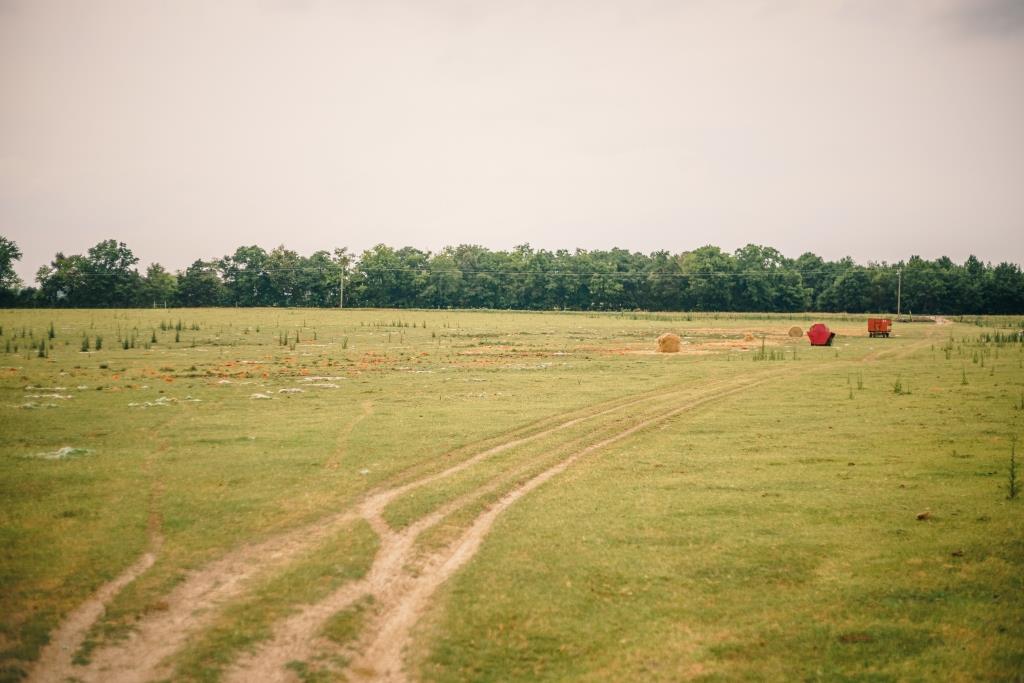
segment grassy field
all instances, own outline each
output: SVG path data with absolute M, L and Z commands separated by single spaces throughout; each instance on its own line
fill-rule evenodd
M 1008 499 L 1013 438 L 1024 435 L 1024 320 L 1001 318 L 897 325 L 894 339 L 868 339 L 863 317 L 825 316 L 838 335 L 834 348 L 813 348 L 785 333 L 812 316 L 348 310 L 203 309 L 195 310 L 0 311 L 0 680 L 263 680 L 284 674 L 295 680 L 423 679 L 428 680 L 1021 680 L 1024 671 L 1024 498 Z M 653 354 L 655 337 L 669 330 L 685 338 L 680 354 Z

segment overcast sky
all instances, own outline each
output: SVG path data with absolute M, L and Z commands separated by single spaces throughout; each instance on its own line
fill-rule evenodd
M 175 268 L 233 251 L 239 244 L 284 245 L 304 253 L 343 245 L 359 251 L 379 242 L 434 250 L 464 241 L 501 249 L 527 242 L 535 247 L 685 251 L 711 242 L 730 251 L 749 242 L 773 245 L 792 257 L 809 250 L 829 258 L 895 261 L 913 254 L 1024 262 L 1024 0 L 736 0 L 500 0 L 123 0 L 0 0 L 0 233 L 18 242 L 26 255 L 19 270 L 27 282 L 58 250 L 78 254 L 105 237 L 123 240 L 143 259 Z

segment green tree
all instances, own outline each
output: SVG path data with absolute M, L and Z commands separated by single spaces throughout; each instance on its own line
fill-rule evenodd
M 69 307 L 89 306 L 89 264 L 84 256 L 78 255 L 66 256 L 62 253 L 57 253 L 49 265 L 44 265 L 37 270 L 36 279 L 39 284 L 39 300 L 48 306 Z
M 819 300 L 824 310 L 839 312 L 862 313 L 872 309 L 872 280 L 870 272 L 866 269 L 861 267 L 855 267 L 843 272 L 828 289 L 823 292 Z
M 735 273 L 735 263 L 732 257 L 716 246 L 706 245 L 682 256 L 683 270 L 689 282 L 688 298 L 693 309 L 704 311 L 724 311 L 733 310 L 733 277 Z
M 439 308 L 445 308 L 453 306 L 458 299 L 462 283 L 462 274 L 458 269 L 458 265 L 450 251 L 446 250 L 430 258 L 422 299 L 425 306 Z
M 127 307 L 137 305 L 142 279 L 134 267 L 139 261 L 125 243 L 110 239 L 100 242 L 88 250 L 78 274 L 82 279 L 81 285 L 74 291 L 74 305 L 88 307 Z
M 408 247 L 397 251 L 383 244 L 379 244 L 363 252 L 355 269 L 353 280 L 353 297 L 359 305 L 378 307 L 407 307 L 415 305 L 421 291 L 429 276 L 426 270 L 428 255 L 424 252 Z
M 308 305 L 309 293 L 303 286 L 305 281 L 304 272 L 309 266 L 308 261 L 292 250 L 287 249 L 282 245 L 272 250 L 266 257 L 263 264 L 266 272 L 265 289 L 261 298 L 262 305 L 281 306 L 301 306 Z
M 334 254 L 325 250 L 316 251 L 307 259 L 303 259 L 303 269 L 300 273 L 299 288 L 302 294 L 301 302 L 296 304 L 320 307 L 335 307 L 339 305 L 341 269 L 350 267 L 351 258 L 346 249 L 334 249 Z M 351 297 L 346 293 L 346 306 L 351 302 Z
M 810 302 L 810 293 L 804 288 L 801 276 L 787 259 L 775 248 L 749 244 L 735 252 L 734 257 L 736 272 L 733 300 L 735 307 L 740 310 L 769 311 L 775 312 L 804 310 Z
M 3 236 L 0 236 L 0 304 L 8 305 L 15 300 L 17 292 L 21 289 L 22 283 L 14 268 L 14 263 L 22 259 L 22 252 L 15 242 Z
M 191 307 L 216 306 L 225 304 L 228 299 L 228 293 L 217 271 L 217 263 L 197 260 L 182 273 L 178 273 L 178 301 L 180 305 Z
M 168 272 L 160 263 L 154 263 L 147 267 L 146 274 L 141 283 L 138 298 L 139 304 L 144 306 L 148 304 L 155 306 L 173 305 L 176 301 L 178 288 L 178 279 L 176 275 Z
M 681 255 L 675 256 L 667 251 L 658 251 L 651 254 L 650 258 L 644 269 L 645 284 L 642 299 L 644 304 L 639 307 L 660 310 L 681 310 L 687 307 L 687 296 L 688 282 L 683 271 L 683 259 Z
M 1007 314 L 1024 313 L 1024 278 L 1020 266 L 1007 262 L 1003 262 L 992 269 L 986 284 L 986 312 L 996 314 Z
M 274 304 L 269 273 L 267 271 L 268 255 L 264 249 L 255 245 L 238 247 L 232 255 L 223 257 L 217 263 L 229 305 L 244 306 L 265 306 Z

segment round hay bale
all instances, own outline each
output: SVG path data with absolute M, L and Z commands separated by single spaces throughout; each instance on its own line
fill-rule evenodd
M 752 342 L 755 338 L 753 334 L 747 331 L 744 335 L 744 341 L 748 342 Z
M 676 353 L 680 351 L 681 347 L 681 340 L 679 336 L 673 333 L 667 333 L 657 337 L 657 342 L 658 352 L 663 353 Z
M 798 338 L 803 336 L 803 330 L 798 326 L 792 326 L 788 332 L 788 337 Z

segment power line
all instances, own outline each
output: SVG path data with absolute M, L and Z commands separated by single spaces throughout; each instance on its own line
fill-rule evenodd
M 802 270 L 795 269 L 710 270 L 678 272 L 648 271 L 626 271 L 514 270 L 447 268 L 439 269 L 408 267 L 371 267 L 364 270 L 357 267 L 356 272 L 365 275 L 381 272 L 398 273 L 417 273 L 429 275 L 459 274 L 466 275 L 554 276 L 570 277 L 597 276 L 636 278 L 678 278 L 780 276 L 792 274 L 809 275 L 841 275 L 856 269 L 875 272 L 885 272 L 889 268 L 880 266 L 856 266 L 848 268 L 831 270 L 827 269 Z M 258 276 L 279 273 L 295 273 L 340 274 L 348 270 L 343 267 L 332 268 L 310 267 L 285 267 L 250 269 L 220 269 L 213 267 L 209 271 L 228 276 Z M 118 272 L 75 268 L 67 272 L 72 275 L 91 276 L 117 276 Z M 139 274 L 138 270 L 129 272 Z M 53 273 L 60 272 L 54 268 Z

